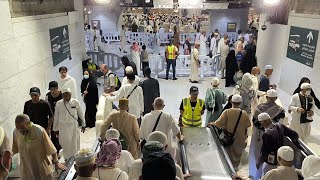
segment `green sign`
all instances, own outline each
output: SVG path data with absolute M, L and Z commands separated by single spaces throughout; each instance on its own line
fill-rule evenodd
M 69 35 L 68 26 L 66 25 L 67 26 L 63 26 L 52 29 L 49 30 L 51 43 L 52 56 L 53 62 L 53 66 L 55 66 L 57 65 L 68 58 L 72 57 L 71 56 L 70 52 L 70 48 Z
M 310 67 L 313 67 L 315 55 L 316 53 L 317 44 L 319 31 L 315 30 L 297 27 L 291 26 L 288 45 L 287 52 L 287 57 L 291 59 L 306 65 Z

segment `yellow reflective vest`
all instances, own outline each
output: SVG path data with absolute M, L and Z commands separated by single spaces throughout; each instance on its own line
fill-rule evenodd
M 170 60 L 174 60 L 175 58 L 176 53 L 176 49 L 174 48 L 177 48 L 173 45 L 169 46 L 167 46 L 167 51 L 168 55 L 167 53 L 167 59 Z
M 201 127 L 202 123 L 201 116 L 201 112 L 203 108 L 204 104 L 204 100 L 200 99 L 197 99 L 197 102 L 195 107 L 194 108 L 192 107 L 191 106 L 190 98 L 187 98 L 183 99 L 183 108 L 184 110 L 182 116 L 182 123 L 184 127 Z

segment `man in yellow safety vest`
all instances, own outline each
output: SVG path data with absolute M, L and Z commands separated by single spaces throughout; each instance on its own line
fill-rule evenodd
M 176 58 L 178 57 L 179 53 L 177 47 L 173 45 L 173 44 L 172 40 L 169 40 L 169 44 L 166 48 L 166 53 L 165 51 L 166 59 L 167 66 L 166 69 L 166 78 L 164 79 L 168 80 L 170 67 L 172 64 L 173 74 L 173 80 L 177 80 L 175 72 L 176 70 Z
M 180 126 L 187 127 L 201 127 L 202 125 L 202 121 L 201 116 L 204 114 L 205 108 L 204 104 L 204 100 L 198 98 L 199 91 L 198 88 L 199 87 L 193 86 L 190 89 L 190 97 L 188 98 L 184 98 L 181 103 L 180 108 L 180 117 L 181 117 L 179 121 Z

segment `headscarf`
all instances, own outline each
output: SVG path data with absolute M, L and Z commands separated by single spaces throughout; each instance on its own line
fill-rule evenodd
M 134 42 L 131 48 L 133 51 L 140 51 L 140 48 L 137 42 Z
M 251 78 L 251 74 L 249 73 L 245 73 L 242 78 L 242 82 L 240 88 L 240 92 L 243 93 L 247 93 L 251 90 L 253 89 L 253 83 Z
M 121 154 L 121 142 L 120 144 L 119 140 L 113 139 L 111 140 L 109 140 L 103 143 L 99 152 L 97 155 L 97 159 L 96 162 L 98 166 L 109 165 L 114 165 L 117 159 L 119 159 Z

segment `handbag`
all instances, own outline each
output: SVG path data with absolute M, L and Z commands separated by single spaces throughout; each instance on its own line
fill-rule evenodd
M 84 94 L 82 94 L 82 97 L 85 104 L 86 102 L 86 95 Z M 90 83 L 90 81 L 89 81 L 86 87 L 85 91 L 87 91 L 88 87 Z
M 241 118 L 242 112 L 242 110 L 240 110 L 240 113 L 235 127 L 233 131 L 233 133 L 229 133 L 229 132 L 222 128 L 219 128 L 218 132 L 219 134 L 219 138 L 222 145 L 226 147 L 231 145 L 233 144 L 235 139 L 234 136 L 236 130 L 238 126 L 239 122 Z
M 243 54 L 240 50 L 236 55 L 236 59 L 237 61 L 241 61 L 242 60 L 244 55 Z
M 157 119 L 157 120 L 154 127 L 152 131 L 153 133 L 155 131 L 159 122 L 160 118 L 162 114 L 162 112 L 161 112 Z M 140 143 L 140 148 L 142 153 L 142 150 L 145 144 L 146 144 L 146 140 L 144 138 Z
M 65 103 L 64 101 L 64 105 L 70 116 L 76 120 L 77 120 L 79 128 L 80 127 L 82 127 L 83 123 L 82 125 L 82 121 L 79 117 L 78 115 L 78 118 L 75 118 L 70 112 Z

